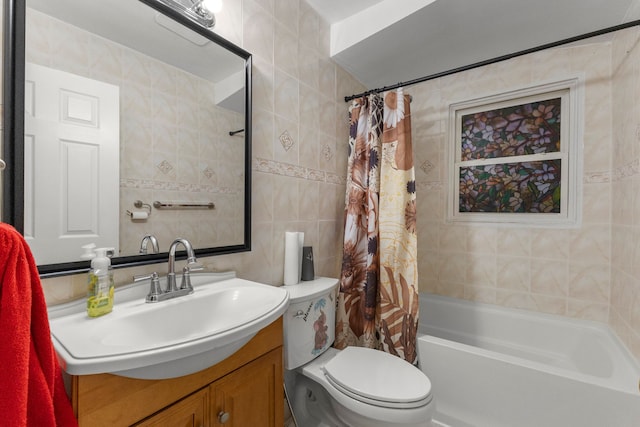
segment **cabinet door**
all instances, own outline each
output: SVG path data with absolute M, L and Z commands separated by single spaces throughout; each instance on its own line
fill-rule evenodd
M 270 352 L 215 382 L 211 385 L 212 395 L 211 420 L 213 426 L 236 427 L 281 427 L 284 423 L 284 399 L 282 365 L 282 347 Z
M 191 395 L 183 399 L 150 417 L 134 425 L 136 427 L 204 427 L 209 425 L 208 414 L 207 412 L 210 400 L 209 389 L 207 388 Z

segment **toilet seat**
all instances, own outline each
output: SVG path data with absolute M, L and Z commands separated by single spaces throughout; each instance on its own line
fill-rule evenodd
M 348 396 L 361 402 L 381 407 L 399 409 L 417 408 L 428 404 L 432 400 L 430 380 L 424 373 L 406 361 L 387 353 L 369 348 L 353 347 L 347 347 L 336 355 L 324 365 L 323 371 L 328 382 L 338 390 Z

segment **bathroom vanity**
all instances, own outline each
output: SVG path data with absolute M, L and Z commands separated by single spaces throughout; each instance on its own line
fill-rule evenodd
M 217 426 L 282 426 L 284 422 L 284 403 L 282 353 L 283 339 L 282 318 L 280 317 L 255 335 L 249 342 L 231 356 L 208 368 L 192 374 L 176 378 L 156 380 L 143 380 L 108 374 L 80 375 L 71 377 L 71 399 L 80 427 L 119 426 L 192 426 L 196 427 Z
M 133 283 L 117 288 L 115 298 L 118 303 L 110 314 L 96 318 L 89 318 L 85 312 L 86 304 L 81 299 L 48 308 L 53 343 L 63 369 L 69 378 L 72 404 L 81 427 L 115 427 L 136 425 L 153 426 L 249 426 L 254 427 L 283 425 L 284 400 L 283 381 L 283 315 L 288 305 L 289 293 L 284 289 L 236 278 L 233 272 L 194 274 L 191 278 L 193 293 L 156 303 L 144 302 L 148 287 Z M 158 285 L 166 289 L 163 277 Z

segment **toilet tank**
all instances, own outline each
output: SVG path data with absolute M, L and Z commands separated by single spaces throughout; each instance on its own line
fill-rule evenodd
M 297 368 L 325 352 L 333 343 L 335 336 L 335 321 L 336 299 L 338 284 L 338 279 L 321 277 L 310 281 L 305 281 L 295 285 L 283 286 L 290 294 L 289 306 L 284 315 L 283 323 L 284 329 L 284 355 L 285 369 L 289 370 Z

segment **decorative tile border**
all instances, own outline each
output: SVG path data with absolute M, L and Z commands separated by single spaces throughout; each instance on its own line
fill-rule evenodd
M 120 188 L 153 190 L 170 191 L 176 191 L 190 193 L 211 193 L 235 195 L 244 193 L 242 189 L 227 187 L 221 187 L 209 185 L 191 184 L 157 181 L 153 180 L 121 179 L 120 182 Z
M 253 164 L 253 170 L 264 173 L 291 177 L 340 185 L 346 184 L 346 177 L 338 174 L 267 159 L 255 158 Z M 229 194 L 241 193 L 238 189 L 195 184 L 184 184 L 151 180 L 123 179 L 119 181 L 121 188 L 129 188 L 193 192 L 203 192 Z M 637 159 L 612 172 L 593 172 L 584 174 L 583 182 L 590 184 L 614 182 L 640 174 L 640 159 Z M 444 182 L 434 181 L 416 183 L 419 190 L 443 190 Z
M 253 166 L 253 170 L 264 173 L 276 175 L 293 177 L 312 181 L 316 181 L 337 184 L 346 184 L 346 177 L 333 173 L 291 164 L 260 158 L 254 158 Z
M 428 182 L 416 182 L 416 187 L 418 191 L 440 191 L 444 189 L 445 185 L 443 182 L 437 181 L 430 181 Z
M 611 182 L 612 173 L 607 171 L 608 172 L 599 172 L 585 173 L 583 177 L 583 183 L 588 184 L 598 184 L 607 183 Z
M 635 176 L 640 174 L 640 159 L 637 158 L 632 161 L 620 167 L 615 169 L 613 173 L 613 182 L 618 181 L 627 178 Z

